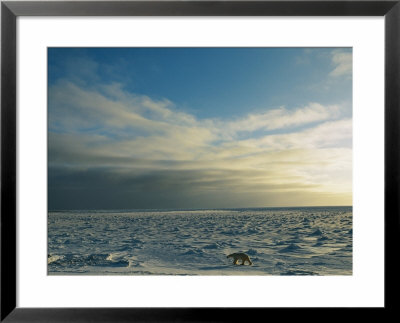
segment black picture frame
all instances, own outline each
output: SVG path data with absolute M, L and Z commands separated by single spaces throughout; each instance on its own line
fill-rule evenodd
M 296 312 L 296 319 L 306 318 L 310 320 L 309 314 L 303 314 L 308 309 L 290 308 L 119 308 L 20 308 L 16 306 L 17 293 L 16 270 L 16 217 L 17 213 L 16 142 L 17 135 L 16 122 L 16 45 L 17 39 L 16 22 L 17 16 L 384 16 L 385 24 L 385 201 L 385 306 L 368 312 L 368 318 L 384 320 L 381 315 L 395 312 L 399 279 L 396 262 L 400 223 L 399 208 L 400 152 L 399 148 L 400 106 L 400 0 L 390 1 L 270 1 L 259 1 L 77 1 L 2 1 L 1 6 L 1 246 L 1 322 L 161 322 L 191 322 L 210 321 L 217 322 L 226 321 L 230 322 L 252 318 L 258 321 L 263 316 L 265 320 L 273 318 L 269 312 L 267 317 L 265 311 L 273 311 L 281 321 L 290 312 Z M 335 308 L 325 308 L 331 318 L 340 317 Z

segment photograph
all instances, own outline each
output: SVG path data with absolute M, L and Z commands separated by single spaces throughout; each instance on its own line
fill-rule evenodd
M 353 275 L 352 160 L 352 47 L 47 47 L 48 167 L 47 275 L 243 275 L 308 276 Z

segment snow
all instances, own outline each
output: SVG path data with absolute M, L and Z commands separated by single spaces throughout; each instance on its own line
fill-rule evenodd
M 50 212 L 48 218 L 48 275 L 68 275 L 72 274 L 91 275 L 352 275 L 352 207 L 314 207 L 312 208 L 277 208 L 202 210 L 177 210 L 105 211 L 84 211 Z M 244 252 L 249 255 L 254 265 L 235 265 L 225 256 L 235 252 Z

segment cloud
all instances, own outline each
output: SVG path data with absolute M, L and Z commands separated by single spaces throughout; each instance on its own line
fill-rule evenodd
M 194 139 L 202 133 L 201 137 L 206 137 L 210 140 L 217 140 L 225 137 L 228 139 L 233 137 L 237 138 L 242 133 L 246 132 L 251 133 L 259 130 L 268 131 L 310 124 L 338 117 L 340 113 L 340 107 L 336 105 L 324 106 L 318 103 L 311 103 L 306 106 L 291 110 L 282 107 L 275 109 L 267 109 L 258 113 L 252 113 L 241 119 L 223 120 L 197 120 L 194 116 L 176 109 L 172 102 L 165 100 L 156 101 L 146 96 L 140 95 L 133 95 L 122 90 L 120 84 L 103 85 L 97 89 L 84 88 L 67 81 L 61 81 L 49 89 L 49 103 L 51 110 L 49 117 L 50 130 L 61 132 L 87 132 L 93 130 L 98 132 L 102 130 L 116 134 L 129 134 L 129 130 L 135 130 L 136 135 L 139 131 L 144 137 L 146 133 L 153 135 L 158 134 L 165 136 L 166 132 L 171 135 L 178 132 L 180 138 L 187 138 L 185 132 L 195 134 Z
M 318 192 L 318 185 L 299 182 L 281 183 L 266 183 L 256 180 L 261 176 L 257 172 L 248 170 L 236 171 L 214 171 L 200 170 L 194 171 L 182 170 L 178 171 L 162 170 L 151 172 L 134 172 L 120 169 L 98 168 L 91 168 L 87 170 L 71 168 L 56 168 L 52 167 L 49 171 L 49 209 L 137 208 L 191 208 L 212 207 L 236 207 L 278 205 L 289 205 L 295 201 L 296 205 L 309 205 L 311 197 L 320 199 L 326 192 Z M 326 205 L 327 199 L 320 201 L 317 205 Z M 250 184 L 245 179 L 251 180 Z
M 330 75 L 334 77 L 343 76 L 351 76 L 352 72 L 352 53 L 350 52 L 338 51 L 334 51 L 332 54 L 332 63 L 335 67 L 334 68 L 330 73 Z
M 109 131 L 119 132 L 127 128 L 138 129 L 152 133 L 170 128 L 171 124 L 186 126 L 192 126 L 194 122 L 194 117 L 180 111 L 172 112 L 172 103 L 167 100 L 155 101 L 146 96 L 140 95 L 132 95 L 126 92 L 123 92 L 118 84 L 112 84 L 108 86 L 101 86 L 97 89 L 81 87 L 76 84 L 69 81 L 61 81 L 49 88 L 49 105 L 51 110 L 49 114 L 49 118 L 50 130 L 69 132 L 77 132 L 106 129 Z
M 243 118 L 213 119 L 201 119 L 180 110 L 169 100 L 154 100 L 147 96 L 128 93 L 117 83 L 89 87 L 65 80 L 61 80 L 49 88 L 49 208 L 74 208 L 199 207 L 217 207 L 287 205 L 300 202 L 300 195 L 305 199 L 300 205 L 309 205 L 317 203 L 330 204 L 338 203 L 332 195 L 351 197 L 351 142 L 352 134 L 351 119 L 342 119 L 340 105 L 325 106 L 315 102 L 293 110 L 282 107 L 249 114 Z
M 253 132 L 261 129 L 267 131 L 305 125 L 326 120 L 337 117 L 339 114 L 339 107 L 334 105 L 326 106 L 316 103 L 311 103 L 304 107 L 293 110 L 289 110 L 283 107 L 276 109 L 270 109 L 265 112 L 254 114 L 249 114 L 246 118 L 226 123 L 225 128 L 226 129 L 233 133 L 244 132 Z
M 352 135 L 352 119 L 341 119 L 343 120 L 330 121 L 320 124 L 314 127 L 299 131 L 289 133 L 268 135 L 261 138 L 241 141 L 242 144 L 249 145 L 253 147 L 257 147 L 272 150 L 304 149 L 319 149 L 333 147 L 351 147 Z

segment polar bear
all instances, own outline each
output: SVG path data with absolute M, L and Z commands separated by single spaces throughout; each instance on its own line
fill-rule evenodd
M 240 260 L 242 261 L 241 265 L 245 265 L 244 264 L 246 261 L 250 264 L 248 265 L 252 265 L 252 263 L 248 255 L 244 253 L 235 253 L 228 255 L 227 258 L 233 258 L 233 264 L 236 265 L 239 259 Z

